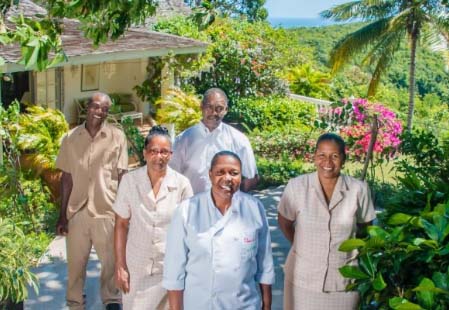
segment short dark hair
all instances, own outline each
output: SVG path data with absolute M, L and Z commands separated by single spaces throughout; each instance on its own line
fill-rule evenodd
M 145 149 L 147 146 L 151 141 L 153 137 L 158 136 L 162 136 L 167 138 L 171 146 L 171 137 L 167 128 L 159 125 L 156 125 L 152 127 L 149 132 L 145 139 L 144 145 Z
M 219 158 L 224 156 L 228 156 L 232 157 L 238 161 L 241 169 L 242 165 L 242 164 L 241 160 L 237 154 L 231 151 L 227 150 L 222 150 L 224 151 L 220 151 L 215 154 L 212 159 L 211 162 L 210 171 L 215 166 Z
M 318 148 L 318 147 L 321 142 L 330 141 L 336 143 L 338 147 L 339 151 L 340 154 L 343 155 L 343 160 L 346 160 L 346 146 L 345 142 L 341 136 L 337 134 L 333 133 L 325 133 L 320 136 L 319 137 L 316 143 L 315 149 L 315 153 Z
M 227 106 L 228 104 L 228 98 L 226 94 L 222 89 L 215 87 L 207 90 L 203 95 L 202 102 L 201 100 L 201 105 L 203 105 L 206 103 L 208 99 L 207 98 L 214 94 L 218 94 L 222 96 L 225 100 Z

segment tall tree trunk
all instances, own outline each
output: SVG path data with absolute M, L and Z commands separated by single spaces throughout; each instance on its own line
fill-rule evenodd
M 413 119 L 414 109 L 415 101 L 414 103 L 415 89 L 415 77 L 416 57 L 417 41 L 418 37 L 417 32 L 414 28 L 411 34 L 411 52 L 410 57 L 409 80 L 409 102 L 407 120 L 407 131 L 411 133 Z

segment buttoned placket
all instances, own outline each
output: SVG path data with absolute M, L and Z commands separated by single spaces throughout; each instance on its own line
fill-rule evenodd
M 342 192 L 342 177 L 340 176 L 335 186 L 329 205 L 326 202 L 323 191 L 320 185 L 320 188 L 314 187 L 321 209 L 325 212 L 326 216 L 327 227 L 328 235 L 328 243 L 326 249 L 326 262 L 325 271 L 323 275 L 322 290 L 325 291 L 330 263 L 331 259 L 331 255 L 330 251 L 333 237 L 332 232 L 332 215 L 333 211 L 340 203 L 343 200 L 344 196 Z M 316 181 L 320 184 L 319 182 L 318 175 Z
M 210 197 L 209 204 L 212 204 L 215 212 L 220 213 L 221 218 L 214 226 L 210 231 L 210 235 L 211 241 L 210 245 L 211 247 L 211 257 L 212 265 L 211 284 L 210 286 L 211 290 L 210 294 L 211 298 L 211 309 L 219 309 L 215 306 L 218 296 L 216 289 L 216 284 L 220 281 L 216 281 L 216 277 L 217 277 L 221 267 L 220 258 L 223 254 L 217 244 L 218 239 L 221 237 L 216 235 L 222 231 L 230 220 L 232 216 L 236 214 L 236 210 L 232 210 L 232 205 L 223 216 L 220 212 L 213 204 Z

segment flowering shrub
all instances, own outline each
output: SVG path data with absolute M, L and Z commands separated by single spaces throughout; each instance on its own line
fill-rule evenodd
M 374 115 L 377 119 L 378 132 L 373 151 L 377 158 L 390 158 L 394 156 L 400 144 L 400 136 L 402 132 L 402 126 L 401 122 L 393 111 L 379 103 L 372 103 L 365 99 L 359 98 L 350 100 L 344 99 L 326 108 L 321 108 L 319 119 L 315 122 L 315 126 L 322 129 L 337 132 L 344 138 L 347 143 L 349 156 L 353 156 L 357 159 L 363 159 L 368 150 L 369 144 L 371 137 L 371 129 Z

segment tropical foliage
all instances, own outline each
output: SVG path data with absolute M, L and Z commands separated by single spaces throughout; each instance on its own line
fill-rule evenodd
M 269 131 L 270 130 L 274 131 L 286 127 L 295 127 L 299 130 L 307 132 L 312 130 L 311 124 L 313 121 L 315 110 L 314 106 L 310 104 L 295 100 L 285 97 L 274 96 L 270 97 L 252 97 L 242 98 L 232 104 L 226 118 L 228 121 L 240 123 L 250 130 L 256 129 Z
M 30 272 L 30 268 L 33 262 L 35 245 L 33 238 L 25 235 L 21 229 L 10 220 L 4 219 L 0 215 L 0 306 L 2 301 L 9 300 L 14 302 L 18 302 L 27 298 L 28 294 L 28 286 L 31 286 L 37 293 L 38 289 L 38 281 L 37 276 Z
M 332 18 L 337 21 L 344 21 L 359 18 L 368 23 L 358 30 L 349 34 L 339 41 L 333 49 L 330 56 L 330 61 L 333 72 L 337 71 L 358 53 L 365 52 L 369 46 L 369 51 L 364 60 L 365 63 L 373 64 L 374 68 L 368 90 L 367 96 L 373 96 L 382 76 L 392 62 L 394 54 L 398 51 L 401 43 L 405 38 L 409 40 L 410 46 L 409 89 L 409 103 L 407 119 L 407 129 L 411 131 L 414 108 L 415 90 L 416 51 L 420 39 L 425 39 L 432 44 L 438 42 L 443 37 L 447 37 L 449 26 L 446 20 L 447 10 L 441 1 L 428 0 L 424 1 L 407 1 L 387 0 L 385 1 L 356 1 L 338 5 L 321 13 L 323 17 Z
M 173 88 L 168 91 L 166 96 L 165 96 L 156 102 L 157 109 L 156 120 L 162 124 L 167 124 L 171 123 L 175 125 L 175 129 L 178 133 L 199 122 L 202 116 L 200 106 L 200 102 L 199 98 L 192 94 L 185 93 L 182 90 Z
M 61 111 L 52 109 L 48 109 L 38 106 L 31 106 L 27 108 L 27 113 L 23 113 L 19 115 L 18 123 L 13 123 L 9 124 L 17 137 L 17 145 L 22 153 L 26 153 L 33 163 L 34 167 L 41 170 L 50 169 L 55 169 L 55 162 L 63 135 L 67 133 L 68 129 L 68 125 Z
M 395 170 L 399 172 L 398 181 L 395 188 L 386 193 L 384 209 L 379 215 L 379 226 L 368 227 L 368 236 L 363 239 L 350 239 L 341 245 L 340 250 L 344 251 L 359 250 L 359 267 L 345 266 L 340 269 L 342 275 L 355 281 L 347 288 L 358 290 L 362 297 L 362 309 L 447 309 L 449 305 L 448 270 L 449 247 L 448 243 L 449 227 L 448 217 L 449 213 L 449 184 L 447 178 L 449 166 L 448 156 L 449 150 L 447 141 L 439 141 L 431 133 L 423 132 L 406 133 L 402 137 L 401 149 L 403 159 L 395 162 Z
M 211 87 L 219 87 L 224 89 L 232 102 L 241 97 L 277 94 L 284 94 L 287 89 L 285 82 L 280 78 L 286 68 L 295 66 L 303 62 L 309 51 L 307 48 L 301 48 L 290 38 L 284 29 L 273 29 L 268 23 L 262 22 L 251 23 L 247 21 L 224 18 L 217 19 L 210 27 L 203 31 L 199 31 L 191 21 L 180 18 L 175 18 L 157 23 L 152 29 L 202 40 L 209 43 L 206 54 L 196 61 L 189 58 L 188 66 L 205 70 L 199 73 L 184 69 L 179 73 L 183 78 L 181 87 L 193 86 L 196 92 L 201 93 Z
M 330 80 L 330 75 L 321 71 L 314 69 L 310 63 L 305 63 L 307 64 L 297 66 L 293 68 L 289 69 L 285 75 L 286 80 L 289 82 L 289 87 L 292 92 L 296 94 L 299 94 L 315 98 L 321 98 L 328 99 L 331 97 Z

